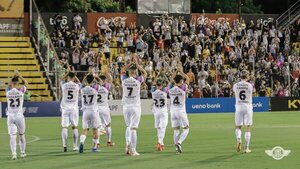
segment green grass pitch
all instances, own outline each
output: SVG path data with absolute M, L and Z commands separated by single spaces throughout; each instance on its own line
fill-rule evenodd
M 93 153 L 90 151 L 92 139 L 90 134 L 86 141 L 85 152 L 81 154 L 72 151 L 71 138 L 71 133 L 69 129 L 69 150 L 66 154 L 62 152 L 60 132 L 60 118 L 26 118 L 27 128 L 26 135 L 27 141 L 32 143 L 27 144 L 27 158 L 14 161 L 10 160 L 11 156 L 10 154 L 6 123 L 6 119 L 0 119 L 0 169 L 63 169 L 122 168 L 134 169 L 147 168 L 166 168 L 217 169 L 300 169 L 300 112 L 267 112 L 267 113 L 254 113 L 254 125 L 252 129 L 252 136 L 251 145 L 252 153 L 248 154 L 238 153 L 235 152 L 234 119 L 234 113 L 208 114 L 195 114 L 189 115 L 190 127 L 190 132 L 188 138 L 183 144 L 183 153 L 179 155 L 174 154 L 175 149 L 172 143 L 172 138 L 173 132 L 169 123 L 165 138 L 166 150 L 162 152 L 158 152 L 155 148 L 156 140 L 156 131 L 153 127 L 153 115 L 142 116 L 140 126 L 138 133 L 138 151 L 142 156 L 126 156 L 124 153 L 125 140 L 124 135 L 125 127 L 122 116 L 112 116 L 113 141 L 116 143 L 115 147 L 110 147 L 103 146 L 101 152 L 97 153 Z M 280 146 L 291 151 L 290 155 L 278 161 L 264 154 L 266 149 L 271 149 L 275 146 Z M 105 137 L 101 137 L 101 142 L 106 143 Z M 34 141 L 38 136 L 40 140 Z

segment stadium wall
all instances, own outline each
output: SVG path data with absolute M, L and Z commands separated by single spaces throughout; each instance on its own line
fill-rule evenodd
M 186 109 L 187 113 L 208 113 L 229 112 L 235 112 L 235 98 L 203 98 L 201 99 L 187 99 L 186 104 Z M 54 102 L 24 102 L 25 114 L 26 117 L 53 117 L 60 116 L 61 112 L 60 111 L 60 102 Z M 254 112 L 262 112 L 269 111 L 269 97 L 254 97 L 253 102 Z M 123 115 L 122 108 L 122 100 L 110 100 L 109 104 L 112 115 Z M 141 99 L 142 110 L 142 114 L 147 115 L 152 114 L 152 109 L 151 111 L 152 103 L 152 99 Z M 2 103 L 2 109 L 0 105 L 2 112 L 2 116 L 6 116 L 5 111 L 7 107 L 7 103 Z M 82 114 L 81 110 L 79 114 Z M 300 99 L 299 102 L 300 104 Z

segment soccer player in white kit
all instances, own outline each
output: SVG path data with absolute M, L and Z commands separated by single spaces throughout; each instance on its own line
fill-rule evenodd
M 162 82 L 159 80 L 157 80 L 156 83 L 156 90 L 153 92 L 152 93 L 153 104 L 152 109 L 154 116 L 155 128 L 157 129 L 157 133 L 158 141 L 156 147 L 158 151 L 161 151 L 165 149 L 164 142 L 163 142 L 165 135 L 166 129 L 168 122 L 168 116 L 167 97 L 167 90 L 164 90 L 163 87 Z
M 235 84 L 234 83 L 233 89 L 235 96 L 236 101 L 235 108 L 236 109 L 235 114 L 235 133 L 237 142 L 236 147 L 237 152 L 240 152 L 242 143 L 241 139 L 242 131 L 241 133 L 241 128 L 244 124 L 246 127 L 246 129 L 244 137 L 245 137 L 245 142 L 244 151 L 245 153 L 249 153 L 252 151 L 249 149 L 250 139 L 251 137 L 250 128 L 253 122 L 253 112 L 252 99 L 252 95 L 254 91 L 253 85 L 247 82 L 248 76 L 248 72 L 246 71 L 242 71 L 241 77 L 241 81 Z
M 25 159 L 26 155 L 25 150 L 26 146 L 25 131 L 25 119 L 23 113 L 24 113 L 23 106 L 24 99 L 23 99 L 25 91 L 26 93 L 28 83 L 27 82 L 17 71 L 12 79 L 6 91 L 7 103 L 7 112 L 6 110 L 7 117 L 7 121 L 8 133 L 10 136 L 10 145 L 12 156 L 12 160 L 16 160 L 17 159 L 17 155 L 16 151 L 17 147 L 17 132 L 19 135 L 20 157 Z M 23 86 L 19 87 L 19 79 L 21 79 L 24 84 Z
M 189 123 L 186 111 L 186 104 L 185 106 L 186 98 L 186 93 L 188 89 L 189 80 L 188 76 L 184 73 L 183 72 L 182 67 L 183 66 L 179 65 L 176 70 L 173 74 L 171 79 L 174 83 L 174 87 L 169 90 L 170 102 L 170 103 L 171 125 L 174 130 L 174 135 L 173 135 L 175 147 L 176 147 L 176 154 L 178 154 L 182 153 L 182 149 L 181 145 L 185 139 L 186 139 L 189 132 Z M 182 132 L 180 135 L 180 129 L 182 126 Z M 183 79 L 185 79 L 185 82 L 183 82 Z
M 97 111 L 97 94 L 99 89 L 99 85 L 98 84 L 92 85 L 94 81 L 95 77 L 96 79 L 98 78 L 93 76 L 95 75 L 89 74 L 83 79 L 83 84 L 84 84 L 86 80 L 85 88 L 84 86 L 81 90 L 81 97 L 83 114 L 82 121 L 83 131 L 81 135 L 80 136 L 80 140 L 79 153 L 83 153 L 84 149 L 84 145 L 89 128 L 93 128 L 93 141 L 94 145 L 92 149 L 92 152 L 98 152 L 99 150 L 97 146 L 98 138 L 98 128 L 100 123 L 99 120 L 99 114 Z
M 62 114 L 62 119 L 61 123 L 62 127 L 61 137 L 62 135 L 63 151 L 67 153 L 67 144 L 68 132 L 68 128 L 71 124 L 73 132 L 73 151 L 78 151 L 78 145 L 77 147 L 78 137 L 78 131 L 77 126 L 78 128 L 79 114 L 78 102 L 80 87 L 80 82 L 73 72 L 68 73 L 62 77 L 61 87 L 62 91 L 62 98 L 60 106 Z
M 144 81 L 144 80 L 147 76 L 147 74 L 145 70 L 138 64 L 137 58 L 135 55 L 133 58 L 133 62 L 131 62 L 123 67 L 121 71 L 122 75 L 121 79 L 122 79 L 123 96 L 122 100 L 123 106 L 123 113 L 126 126 L 126 131 L 125 135 L 126 141 L 125 153 L 129 155 L 136 156 L 141 155 L 136 151 L 137 139 L 137 131 L 136 131 L 139 125 L 141 114 L 140 90 L 141 85 Z M 142 74 L 142 76 L 137 76 L 137 68 Z M 125 75 L 126 71 L 127 69 L 128 71 L 128 76 Z
M 108 68 L 105 73 L 105 76 L 100 76 L 101 81 L 99 83 L 100 86 L 98 91 L 97 100 L 98 111 L 100 119 L 99 121 L 100 121 L 103 126 L 102 127 L 106 129 L 107 141 L 107 146 L 114 146 L 114 144 L 111 139 L 112 135 L 111 122 L 111 118 L 109 106 L 108 101 L 109 90 L 111 89 L 112 80 L 112 76 L 110 74 Z M 100 125 L 98 131 L 99 131 L 99 135 L 98 144 L 99 146 L 100 132 Z

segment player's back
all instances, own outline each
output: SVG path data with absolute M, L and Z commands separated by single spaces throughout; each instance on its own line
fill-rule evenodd
M 97 90 L 94 88 L 90 86 L 85 86 L 85 87 L 81 89 L 81 94 L 82 106 L 82 110 L 88 110 L 95 111 L 97 108 Z
M 11 88 L 13 89 L 7 89 L 6 95 L 7 99 L 7 113 L 23 113 L 23 105 L 24 99 L 23 99 L 25 91 L 23 92 L 15 88 Z M 27 90 L 26 89 L 24 86 L 25 90 Z
M 153 106 L 153 109 L 159 111 L 167 111 L 167 93 L 158 89 L 156 90 L 152 93 L 153 104 L 154 102 Z
M 79 84 L 74 83 L 74 82 L 71 81 L 63 84 L 62 85 L 62 95 L 61 108 L 71 108 L 78 107 L 78 103 L 79 93 L 80 88 Z
M 184 89 L 183 88 L 183 87 L 174 86 L 174 87 L 169 90 L 170 101 L 171 101 L 170 103 L 170 107 L 171 111 L 175 109 L 178 110 L 178 109 L 183 110 L 185 111 L 186 107 L 185 105 L 186 97 L 186 93 Z
M 132 77 L 130 77 L 122 81 L 123 93 L 123 98 L 122 100 L 124 105 L 140 105 L 140 92 L 141 82 Z
M 108 98 L 109 92 L 107 88 L 103 86 L 100 86 L 98 91 L 97 98 L 97 105 L 100 106 L 108 106 Z
M 243 80 L 239 82 L 235 84 L 234 83 L 233 90 L 235 94 L 236 101 L 236 105 L 252 105 L 252 97 L 254 89 L 253 90 L 253 85 Z

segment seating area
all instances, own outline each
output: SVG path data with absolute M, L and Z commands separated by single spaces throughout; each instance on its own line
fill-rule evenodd
M 1 84 L 0 93 L 0 102 L 6 101 L 5 93 L 6 87 L 14 73 L 15 70 L 18 70 L 21 74 L 27 80 L 29 84 L 27 87 L 29 92 L 31 96 L 31 101 L 52 101 L 53 99 L 47 80 L 43 73 L 37 57 L 30 41 L 30 37 L 0 37 L 0 80 Z

